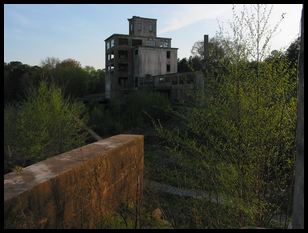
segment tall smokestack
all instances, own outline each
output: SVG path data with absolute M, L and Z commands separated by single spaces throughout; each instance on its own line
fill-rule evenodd
M 208 56 L 209 56 L 208 51 L 208 35 L 204 35 L 204 67 L 205 75 L 207 70 L 206 68 L 207 66 Z

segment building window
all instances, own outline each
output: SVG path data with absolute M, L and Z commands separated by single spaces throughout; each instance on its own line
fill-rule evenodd
M 135 88 L 139 87 L 138 86 L 138 77 L 135 77 Z
M 170 64 L 167 64 L 167 72 L 170 72 Z
M 126 38 L 119 38 L 118 40 L 118 44 L 121 45 L 128 45 L 128 39 Z
M 155 41 L 153 40 L 148 40 L 145 42 L 146 46 L 153 47 L 155 47 Z
M 114 39 L 112 39 L 111 42 L 110 48 L 114 47 Z
M 138 50 L 135 50 L 135 55 L 138 55 Z
M 106 44 L 107 49 L 111 48 L 110 47 L 110 43 L 109 40 Z
M 167 55 L 166 53 L 168 59 L 170 59 L 170 51 L 167 51 Z
M 167 41 L 161 41 L 160 47 L 163 47 L 168 48 L 169 46 L 169 42 Z
M 128 70 L 128 64 L 119 64 L 119 71 L 127 72 Z
M 142 26 L 141 23 L 139 23 L 138 22 L 137 27 L 140 32 L 142 30 Z
M 152 32 L 153 30 L 153 25 L 151 23 L 149 26 L 149 31 Z
M 134 39 L 132 41 L 132 46 L 138 46 L 138 45 L 142 46 L 142 40 Z
M 128 57 L 128 51 L 126 50 L 118 50 L 118 54 L 120 59 L 127 59 Z
M 126 88 L 127 86 L 127 79 L 129 78 L 125 77 L 119 77 L 118 82 L 119 86 Z
M 133 23 L 131 23 L 130 26 L 130 31 L 133 32 Z

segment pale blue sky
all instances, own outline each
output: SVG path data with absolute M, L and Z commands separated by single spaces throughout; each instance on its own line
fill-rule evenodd
M 84 66 L 88 65 L 97 68 L 104 68 L 104 40 L 113 33 L 128 34 L 128 23 L 127 19 L 133 16 L 137 16 L 157 19 L 158 36 L 172 38 L 172 47 L 179 48 L 178 53 L 179 58 L 190 57 L 193 43 L 202 39 L 204 34 L 208 34 L 210 38 L 215 36 L 218 26 L 217 20 L 225 22 L 231 18 L 232 5 L 224 4 L 194 4 L 190 5 L 164 4 L 78 4 L 74 5 L 56 4 L 52 5 L 46 4 L 5 4 L 4 9 L 4 62 L 19 61 L 31 65 L 39 65 L 42 59 L 49 57 L 56 57 L 60 59 L 72 58 L 80 62 Z M 272 18 L 275 23 L 283 11 L 287 14 L 280 26 L 280 31 L 273 37 L 272 49 L 279 49 L 287 47 L 299 34 L 299 30 L 302 5 L 298 4 L 281 4 L 274 5 Z

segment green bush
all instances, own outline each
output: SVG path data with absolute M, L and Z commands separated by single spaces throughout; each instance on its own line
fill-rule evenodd
M 41 82 L 37 90 L 33 89 L 27 93 L 26 100 L 17 105 L 7 106 L 4 110 L 4 143 L 5 165 L 5 173 L 15 166 L 25 166 L 47 158 L 48 157 L 67 151 L 85 144 L 87 137 L 87 133 L 82 130 L 82 124 L 86 123 L 86 117 L 82 116 L 85 110 L 83 104 L 70 102 L 68 99 L 64 99 L 61 89 L 54 86 L 48 86 L 45 82 Z
M 149 114 L 152 118 L 156 119 L 165 118 L 164 112 L 170 107 L 170 103 L 167 98 L 162 95 L 158 92 L 144 91 L 137 91 L 139 92 L 134 92 L 129 95 L 127 99 L 127 115 L 125 120 L 129 125 L 134 126 L 138 126 L 151 123 L 145 113 Z
M 151 121 L 148 116 L 149 115 L 155 120 L 159 119 L 161 120 L 166 119 L 165 111 L 170 107 L 170 103 L 168 99 L 161 95 L 160 93 L 148 91 L 140 91 L 136 92 L 133 92 L 125 96 L 113 99 L 106 105 L 97 104 L 89 106 L 90 126 L 93 127 L 93 130 L 102 136 L 116 134 L 121 133 L 124 131 L 131 130 L 135 128 L 143 128 L 151 125 Z

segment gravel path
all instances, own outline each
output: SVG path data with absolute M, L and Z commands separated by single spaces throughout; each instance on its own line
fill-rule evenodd
M 157 191 L 163 192 L 179 196 L 189 197 L 197 199 L 205 198 L 209 197 L 208 193 L 204 191 L 200 190 L 185 189 L 181 189 L 170 185 L 161 183 L 156 181 L 150 180 L 145 179 L 144 181 L 146 185 L 152 189 L 152 190 Z M 217 203 L 217 199 L 213 197 L 211 198 L 211 202 L 216 203 Z M 219 205 L 223 203 L 223 200 L 220 198 L 218 198 Z

